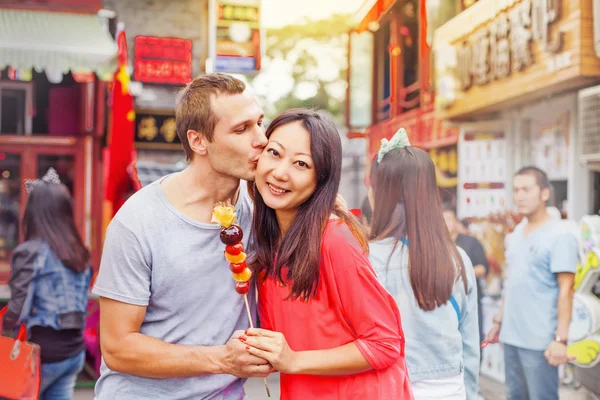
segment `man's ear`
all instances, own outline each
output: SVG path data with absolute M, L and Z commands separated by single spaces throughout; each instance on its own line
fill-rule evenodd
M 550 188 L 543 188 L 541 191 L 541 197 L 543 202 L 545 203 L 549 200 L 550 196 Z
M 207 147 L 208 141 L 204 135 L 200 132 L 195 130 L 187 130 L 187 136 L 188 142 L 191 149 L 194 153 L 201 155 L 207 155 Z

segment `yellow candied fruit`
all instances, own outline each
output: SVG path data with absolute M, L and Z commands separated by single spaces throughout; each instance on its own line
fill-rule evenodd
M 217 223 L 223 227 L 226 228 L 230 227 L 236 220 L 236 215 L 234 207 L 228 202 L 220 202 L 215 205 L 213 209 L 212 217 L 211 221 Z
M 239 264 L 245 261 L 246 259 L 246 254 L 243 252 L 242 252 L 238 255 L 232 255 L 226 252 L 225 253 L 225 257 L 228 262 L 235 264 Z
M 249 281 L 252 275 L 251 269 L 247 268 L 245 270 L 238 274 L 234 273 L 232 274 L 233 278 L 236 282 L 241 282 L 241 283 Z

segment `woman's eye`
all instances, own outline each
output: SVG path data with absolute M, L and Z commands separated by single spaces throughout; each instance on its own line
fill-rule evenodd
M 308 164 L 302 161 L 298 161 L 297 163 L 300 167 L 304 168 L 308 168 Z
M 279 156 L 279 153 L 274 149 L 269 149 L 266 151 L 274 156 Z

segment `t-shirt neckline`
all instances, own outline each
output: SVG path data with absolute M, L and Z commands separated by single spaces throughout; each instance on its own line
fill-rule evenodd
M 194 226 L 206 229 L 220 229 L 220 225 L 215 223 L 205 223 L 197 221 L 187 216 L 178 210 L 176 208 L 168 199 L 162 188 L 161 183 L 166 179 L 178 173 L 177 172 L 166 175 L 150 184 L 154 186 L 154 190 L 157 192 L 159 197 L 170 211 L 185 222 Z M 247 190 L 246 183 L 240 180 L 240 189 L 238 199 L 234 208 L 238 216 L 241 209 L 242 197 L 246 195 Z

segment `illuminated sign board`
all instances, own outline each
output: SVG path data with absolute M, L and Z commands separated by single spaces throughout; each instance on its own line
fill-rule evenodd
M 149 83 L 179 85 L 184 85 L 191 81 L 192 77 L 192 41 L 183 39 L 171 38 L 162 38 L 147 36 L 137 36 L 135 39 L 134 62 L 134 79 L 139 82 Z

